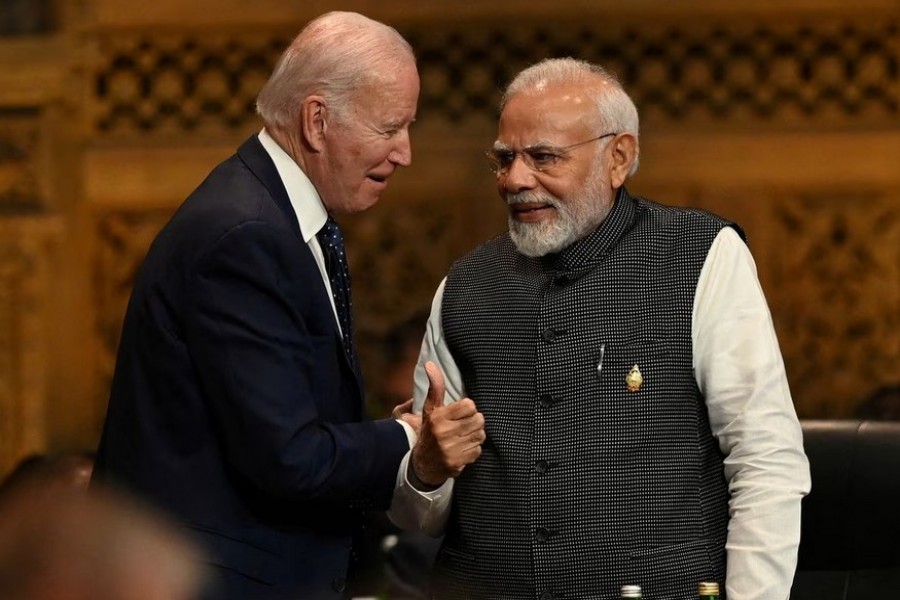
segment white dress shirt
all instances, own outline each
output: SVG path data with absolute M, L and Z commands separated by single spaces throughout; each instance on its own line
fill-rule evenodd
M 796 566 L 800 529 L 800 501 L 810 488 L 809 465 L 803 450 L 801 429 L 792 402 L 784 367 L 767 303 L 758 280 L 755 264 L 747 247 L 734 230 L 727 227 L 721 230 L 711 247 L 697 285 L 692 318 L 693 364 L 700 392 L 704 395 L 713 434 L 725 456 L 724 469 L 730 490 L 726 589 L 729 600 L 787 600 Z M 410 453 L 402 462 L 390 516 L 398 526 L 439 535 L 446 525 L 452 498 L 453 479 L 431 492 L 416 491 L 405 476 Z M 445 279 L 436 292 L 415 377 L 415 407 L 420 412 L 429 387 L 423 364 L 430 359 L 443 371 L 446 385 L 445 405 L 467 396 L 460 371 L 448 349 L 442 333 L 441 310 Z
M 316 236 L 325 223 L 328 217 L 327 211 L 314 185 L 296 163 L 278 144 L 264 128 L 257 137 L 272 160 L 286 190 L 298 222 L 303 240 L 307 243 L 313 255 L 321 275 L 331 303 L 337 325 L 340 331 L 340 324 L 329 280 L 323 252 Z

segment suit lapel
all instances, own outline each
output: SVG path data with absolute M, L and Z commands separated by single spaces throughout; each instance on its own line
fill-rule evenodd
M 262 145 L 255 133 L 238 148 L 237 153 L 240 158 L 267 189 L 272 199 L 293 225 L 299 236 L 300 230 L 297 218 L 286 189 L 271 158 Z M 343 354 L 345 364 L 354 375 L 361 404 L 362 415 L 365 411 L 364 385 L 361 372 L 358 366 L 359 362 L 358 354 L 351 363 L 345 349 Z M 339 329 L 335 323 L 334 330 L 340 346 L 344 346 Z

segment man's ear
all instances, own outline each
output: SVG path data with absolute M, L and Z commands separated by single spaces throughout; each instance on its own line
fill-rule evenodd
M 618 135 L 612 140 L 612 164 L 610 174 L 610 182 L 613 188 L 617 189 L 623 185 L 628 176 L 630 170 L 632 166 L 637 159 L 638 151 L 638 142 L 637 138 L 634 134 L 625 132 Z
M 324 98 L 315 95 L 306 97 L 302 102 L 300 113 L 300 129 L 303 142 L 315 152 L 321 152 L 324 147 L 328 113 Z

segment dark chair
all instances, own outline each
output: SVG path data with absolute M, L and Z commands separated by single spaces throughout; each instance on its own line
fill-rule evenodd
M 900 422 L 805 420 L 802 424 L 805 448 L 811 466 L 812 491 L 803 501 L 799 562 L 790 600 L 848 600 L 882 598 L 900 598 Z

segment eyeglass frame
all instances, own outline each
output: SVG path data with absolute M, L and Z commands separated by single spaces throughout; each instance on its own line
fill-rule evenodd
M 497 176 L 507 175 L 517 157 L 521 156 L 524 163 L 531 171 L 542 173 L 556 166 L 557 162 L 568 154 L 571 150 L 608 137 L 617 135 L 621 132 L 608 132 L 594 138 L 573 144 L 561 147 L 539 144 L 527 147 L 520 150 L 505 149 L 501 150 L 492 149 L 484 153 L 488 161 L 490 170 Z M 551 155 L 546 164 L 540 165 L 531 152 Z M 506 153 L 510 161 L 505 166 L 498 154 L 501 152 Z

